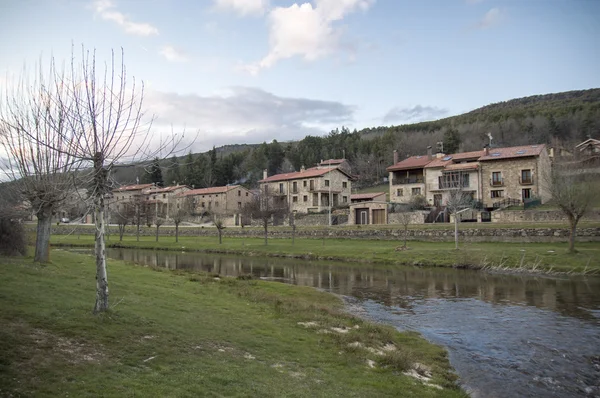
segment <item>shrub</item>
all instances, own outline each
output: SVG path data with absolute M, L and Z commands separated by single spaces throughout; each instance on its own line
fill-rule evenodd
M 25 255 L 27 246 L 26 244 L 25 231 L 20 221 L 3 212 L 0 212 L 0 254 L 3 255 L 13 256 L 20 255 Z

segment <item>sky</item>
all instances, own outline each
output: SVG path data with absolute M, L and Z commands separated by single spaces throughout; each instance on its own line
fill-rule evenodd
M 53 57 L 58 63 L 70 61 L 73 46 L 78 57 L 82 47 L 96 50 L 98 60 L 110 60 L 111 49 L 124 54 L 128 77 L 145 82 L 145 110 L 156 117 L 152 129 L 157 134 L 183 131 L 196 138 L 192 151 L 204 151 L 219 145 L 294 140 L 309 135 L 322 135 L 341 125 L 353 129 L 427 121 L 463 113 L 488 104 L 530 95 L 600 87 L 600 1 L 592 0 L 313 0 L 297 1 L 269 0 L 87 0 L 0 0 L 0 84 L 10 84 L 27 68 Z

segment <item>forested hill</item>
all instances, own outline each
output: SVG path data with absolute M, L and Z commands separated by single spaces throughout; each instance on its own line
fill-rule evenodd
M 526 97 L 488 105 L 464 114 L 433 121 L 395 126 L 384 126 L 351 131 L 345 128 L 337 129 L 324 136 L 308 136 L 298 142 L 284 143 L 273 142 L 256 145 L 238 144 L 214 149 L 206 153 L 161 160 L 160 165 L 166 186 L 174 181 L 201 187 L 239 183 L 254 186 L 266 167 L 269 171 L 269 175 L 313 166 L 322 159 L 346 157 L 352 162 L 353 173 L 361 176 L 357 185 L 367 185 L 375 182 L 385 175 L 385 168 L 393 163 L 393 149 L 398 149 L 401 158 L 411 155 L 426 153 L 427 146 L 435 146 L 442 141 L 446 153 L 475 150 L 490 142 L 489 135 L 492 135 L 492 146 L 508 146 L 544 143 L 555 145 L 570 145 L 590 137 L 600 139 L 600 88 Z M 152 181 L 152 176 L 141 168 L 120 168 L 115 177 L 119 183 L 134 183 L 136 176 L 145 181 Z

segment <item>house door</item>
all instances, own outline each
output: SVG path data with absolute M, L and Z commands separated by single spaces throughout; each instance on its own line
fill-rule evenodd
M 364 225 L 369 223 L 369 219 L 368 215 L 369 215 L 368 209 L 363 208 L 361 209 L 356 209 L 355 218 L 355 223 L 357 224 Z
M 384 224 L 386 223 L 385 216 L 385 210 L 383 209 L 379 209 L 377 210 L 373 210 L 373 214 L 372 218 L 373 224 Z
M 437 207 L 441 207 L 442 205 L 442 195 L 440 194 L 434 194 L 434 206 Z

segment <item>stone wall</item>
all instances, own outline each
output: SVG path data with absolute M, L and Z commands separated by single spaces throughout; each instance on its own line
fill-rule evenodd
M 516 242 L 520 243 L 535 242 L 568 242 L 569 230 L 566 228 L 469 228 L 462 225 L 459 234 L 462 242 Z M 332 238 L 390 240 L 402 239 L 404 235 L 401 225 L 397 228 L 375 228 L 371 226 L 350 228 L 341 226 L 333 226 L 329 228 L 297 228 L 296 237 L 317 238 Z M 410 240 L 442 242 L 450 242 L 454 240 L 452 228 L 442 230 L 412 229 L 408 231 Z M 224 236 L 239 237 L 243 236 L 252 237 L 262 237 L 264 232 L 261 228 L 243 228 L 235 227 L 224 229 Z M 217 230 L 213 227 L 180 227 L 180 236 L 217 236 Z M 94 229 L 87 226 L 74 225 L 72 226 L 53 226 L 52 234 L 70 234 L 76 237 L 78 233 L 90 234 Z M 579 228 L 577 232 L 577 242 L 600 242 L 600 227 L 593 228 Z M 269 227 L 269 236 L 273 238 L 291 238 L 292 230 L 288 227 Z M 171 227 L 160 227 L 160 233 L 161 239 L 175 236 L 175 229 Z M 110 227 L 110 242 L 118 242 L 118 227 Z M 144 236 L 154 236 L 156 229 L 144 227 L 140 233 Z M 135 237 L 135 227 L 127 226 L 126 235 Z M 35 224 L 28 224 L 28 229 L 35 230 Z
M 427 211 L 415 211 L 410 213 L 410 224 L 424 224 L 426 218 L 429 212 Z M 402 225 L 402 221 L 403 213 L 388 213 L 388 224 L 395 224 Z
M 536 222 L 567 222 L 567 218 L 563 212 L 559 210 L 504 210 L 500 211 L 496 211 L 492 212 L 492 222 L 503 223 Z M 582 221 L 600 221 L 600 210 L 596 210 L 589 212 L 584 218 L 583 216 Z

